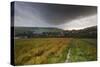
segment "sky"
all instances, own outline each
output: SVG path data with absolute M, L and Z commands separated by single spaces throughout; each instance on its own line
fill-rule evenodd
M 14 26 L 21 27 L 55 27 L 60 28 L 66 30 L 78 29 L 82 29 L 87 27 L 96 26 L 97 24 L 97 7 L 95 6 L 85 6 L 73 5 L 55 4 L 40 3 L 26 2 L 14 2 L 14 14 L 12 13 L 11 17 L 14 18 Z M 12 10 L 13 12 L 13 7 Z

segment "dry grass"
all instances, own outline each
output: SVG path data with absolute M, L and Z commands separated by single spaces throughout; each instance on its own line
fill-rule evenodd
M 68 45 L 71 39 L 69 38 L 70 39 L 64 38 L 33 38 L 31 39 L 16 39 L 15 42 L 15 63 L 16 65 L 31 64 L 38 64 L 53 63 L 64 62 L 66 60 L 67 48 L 69 45 Z

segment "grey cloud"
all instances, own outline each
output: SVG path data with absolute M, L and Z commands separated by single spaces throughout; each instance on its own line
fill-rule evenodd
M 41 27 L 45 26 L 52 27 L 57 26 L 55 27 L 66 24 L 70 24 L 70 22 L 72 23 L 73 20 L 78 20 L 82 18 L 89 17 L 97 14 L 97 7 L 95 6 L 88 6 L 72 5 L 64 5 L 60 4 L 59 6 L 59 4 L 55 4 L 41 3 L 25 2 L 23 2 L 15 1 L 15 15 L 12 15 L 12 18 L 15 17 L 15 26 L 41 26 Z M 90 24 L 93 23 L 95 22 L 90 22 L 92 23 L 89 22 Z M 71 24 L 73 27 L 74 25 Z M 84 24 L 84 23 L 85 22 L 81 23 Z

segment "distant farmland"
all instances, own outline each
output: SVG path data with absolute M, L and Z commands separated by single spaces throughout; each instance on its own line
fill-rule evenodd
M 14 49 L 15 53 L 15 64 L 18 65 L 35 64 L 39 64 L 54 63 L 70 62 L 86 61 L 91 61 L 91 60 L 93 61 L 97 59 L 97 53 L 96 49 L 97 51 L 97 46 L 96 46 L 97 44 L 96 39 L 92 39 L 91 37 L 91 39 L 77 38 L 29 38 L 25 39 L 15 39 Z

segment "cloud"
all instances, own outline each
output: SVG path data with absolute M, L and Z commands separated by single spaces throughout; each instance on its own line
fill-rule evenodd
M 27 26 L 32 27 L 30 26 L 35 27 L 35 26 L 38 27 L 36 26 L 40 27 L 38 26 L 45 27 L 45 26 L 48 27 L 46 26 L 51 27 L 62 27 L 62 29 L 65 25 L 71 25 L 73 28 L 74 26 L 73 24 L 75 24 L 75 22 L 81 23 L 80 19 L 87 17 L 89 17 L 97 14 L 97 7 L 95 6 L 88 6 L 72 5 L 65 5 L 59 4 L 61 5 L 55 4 L 40 3 L 24 2 L 20 2 L 16 1 L 15 4 L 15 15 L 13 16 L 12 14 L 12 18 L 14 17 L 15 19 L 15 26 Z M 93 21 L 90 22 L 96 23 L 94 21 L 94 18 Z M 87 24 L 84 22 L 83 22 L 83 24 Z M 87 20 L 85 21 L 89 21 L 89 22 L 91 21 Z M 76 27 L 77 27 L 77 25 L 75 26 Z M 74 22 L 72 21 L 76 21 Z M 62 26 L 63 24 L 64 26 Z M 84 26 L 86 25 L 82 25 Z
M 97 24 L 97 15 L 91 15 L 93 16 L 88 16 L 83 18 L 77 19 L 74 20 L 69 23 L 64 23 L 66 24 L 61 25 L 61 28 L 66 30 L 67 29 L 71 30 L 74 29 L 82 29 L 87 27 L 96 26 Z

